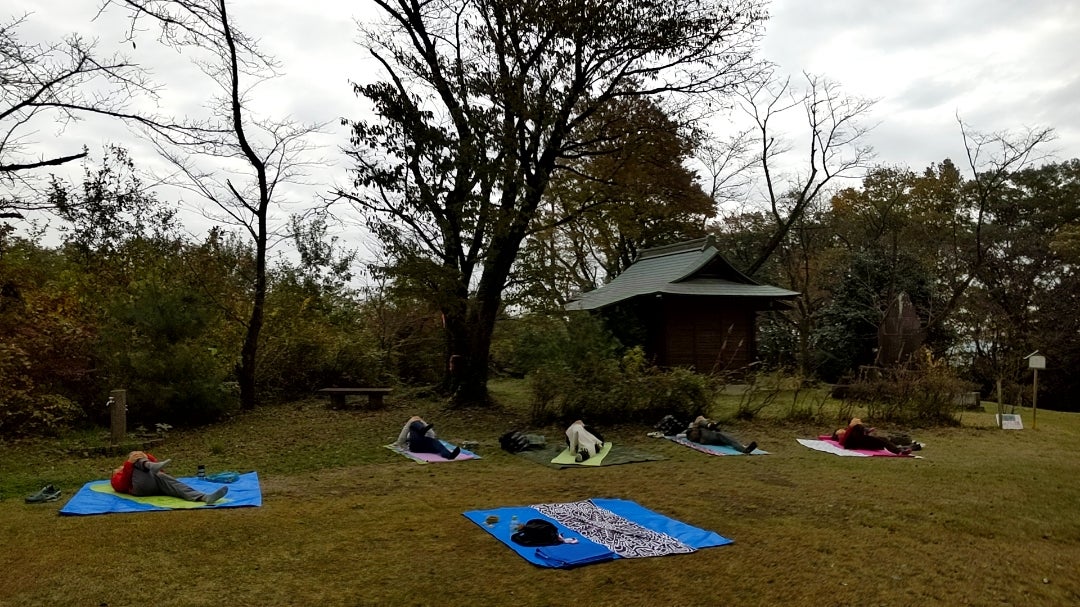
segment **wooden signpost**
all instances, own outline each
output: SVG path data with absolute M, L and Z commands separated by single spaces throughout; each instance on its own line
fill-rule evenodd
M 1032 421 L 1032 429 L 1037 428 L 1037 421 L 1036 417 L 1037 413 L 1038 376 L 1039 369 L 1046 369 L 1046 361 L 1045 356 L 1038 355 L 1038 350 L 1027 357 L 1028 361 L 1028 366 L 1032 369 L 1034 374 L 1033 379 Z

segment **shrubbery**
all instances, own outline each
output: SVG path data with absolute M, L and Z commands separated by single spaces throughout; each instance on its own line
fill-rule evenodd
M 906 368 L 881 368 L 865 369 L 861 377 L 848 387 L 846 398 L 863 404 L 867 410 L 867 418 L 892 421 L 915 425 L 950 424 L 956 423 L 955 415 L 961 407 L 956 397 L 973 389 L 973 384 L 960 380 L 942 360 L 934 360 L 924 351 L 921 357 L 913 357 L 913 362 Z
M 518 332 L 515 361 L 527 374 L 533 394 L 533 422 L 540 423 L 586 419 L 591 423 L 636 422 L 655 423 L 667 413 L 686 420 L 708 411 L 713 391 L 708 378 L 683 369 L 662 370 L 648 363 L 640 347 L 623 351 L 597 318 L 582 314 L 574 314 L 567 320 L 532 321 L 529 328 Z

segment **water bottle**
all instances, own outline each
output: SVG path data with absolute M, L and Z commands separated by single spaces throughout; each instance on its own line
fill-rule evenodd
M 198 465 L 197 470 L 197 476 L 200 480 L 205 479 L 206 475 L 206 470 L 204 465 Z
M 510 528 L 512 532 L 518 531 L 520 527 L 519 521 L 517 515 L 513 515 L 510 520 Z

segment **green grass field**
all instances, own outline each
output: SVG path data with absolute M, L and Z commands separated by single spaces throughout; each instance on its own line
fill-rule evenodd
M 496 436 L 514 427 L 537 431 L 561 441 L 561 427 L 528 428 L 520 383 L 496 383 L 491 387 L 504 406 L 496 410 L 445 411 L 440 404 L 394 394 L 383 411 L 332 411 L 316 400 L 263 408 L 207 429 L 171 433 L 154 455 L 173 458 L 173 474 L 192 475 L 200 462 L 211 470 L 258 470 L 264 488 L 263 507 L 61 518 L 56 512 L 85 481 L 105 478 L 122 457 L 84 456 L 72 447 L 97 437 L 0 443 L 0 606 L 83 606 L 590 605 L 1080 605 L 1080 415 L 1040 411 L 1036 430 L 1025 410 L 1023 431 L 998 431 L 990 413 L 965 412 L 960 427 L 910 431 L 925 444 L 924 459 L 844 458 L 805 449 L 794 441 L 832 428 L 788 423 L 768 416 L 729 428 L 772 454 L 758 457 L 712 457 L 645 435 L 652 428 L 630 425 L 605 429 L 608 439 L 667 457 L 665 461 L 590 469 L 553 470 L 500 451 Z M 590 498 L 616 496 L 733 539 L 732 545 L 671 557 L 617 561 L 570 570 L 537 569 L 461 516 L 466 510 Z M 446 440 L 479 440 L 482 461 L 420 466 L 383 448 L 413 412 L 425 416 Z M 22 499 L 48 482 L 65 491 L 59 502 L 27 506 Z

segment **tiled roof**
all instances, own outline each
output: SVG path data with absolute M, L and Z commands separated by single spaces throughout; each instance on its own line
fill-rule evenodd
M 638 296 L 661 294 L 787 299 L 797 296 L 797 292 L 757 283 L 737 270 L 719 254 L 712 237 L 642 251 L 635 262 L 611 282 L 594 290 L 578 295 L 564 306 L 569 310 L 584 310 L 600 308 Z

